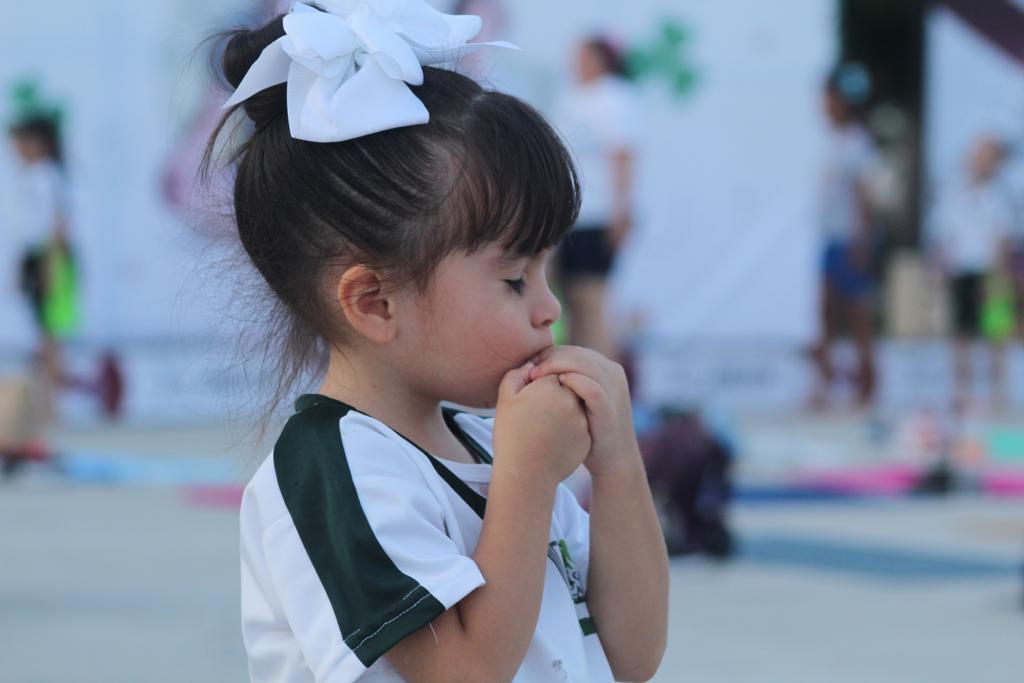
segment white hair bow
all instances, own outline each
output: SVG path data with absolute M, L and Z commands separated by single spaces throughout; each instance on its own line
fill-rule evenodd
M 292 137 L 315 142 L 342 141 L 389 129 L 429 122 L 429 112 L 407 86 L 423 84 L 423 65 L 447 63 L 467 50 L 485 46 L 519 48 L 507 42 L 468 43 L 481 29 L 481 18 L 470 15 L 446 15 L 419 0 L 318 0 L 324 11 L 299 2 L 283 20 L 285 34 L 263 50 L 223 108 L 231 107 L 267 88 L 287 81 L 287 114 Z

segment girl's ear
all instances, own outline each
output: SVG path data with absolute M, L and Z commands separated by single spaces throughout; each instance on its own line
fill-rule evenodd
M 397 333 L 397 320 L 395 315 L 396 297 L 384 289 L 384 280 L 378 272 L 363 265 L 354 265 L 345 270 L 337 284 L 337 295 L 339 304 L 348 323 L 354 331 L 373 342 L 383 344 L 392 341 Z

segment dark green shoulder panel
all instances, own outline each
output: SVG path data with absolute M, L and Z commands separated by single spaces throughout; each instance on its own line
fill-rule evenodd
M 377 540 L 359 502 L 342 443 L 339 422 L 351 409 L 343 404 L 327 399 L 297 404 L 301 410 L 288 420 L 274 448 L 274 463 L 278 486 L 305 550 L 326 592 L 345 643 L 367 667 L 408 634 L 428 623 L 445 611 L 444 606 L 416 581 L 399 570 Z

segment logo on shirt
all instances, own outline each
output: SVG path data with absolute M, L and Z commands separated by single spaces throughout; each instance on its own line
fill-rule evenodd
M 565 582 L 575 606 L 581 630 L 584 636 L 596 634 L 597 630 L 586 603 L 586 588 L 572 558 L 567 545 L 564 540 L 549 543 L 548 556 Z
M 575 566 L 567 545 L 564 540 L 550 542 L 548 549 L 548 557 L 553 563 L 565 582 L 575 604 L 579 604 L 586 600 L 586 592 L 584 583 Z

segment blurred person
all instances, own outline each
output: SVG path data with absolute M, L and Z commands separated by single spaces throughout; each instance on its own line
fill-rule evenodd
M 938 264 L 948 279 L 952 298 L 956 338 L 954 348 L 955 384 L 954 407 L 958 412 L 967 409 L 971 400 L 972 369 L 971 358 L 972 346 L 980 337 L 989 341 L 992 408 L 1002 410 L 1006 404 L 1006 378 L 1005 347 L 1015 328 L 1011 268 L 1011 243 L 1016 230 L 1017 213 L 1012 192 L 1002 181 L 1000 173 L 1005 157 L 1005 148 L 998 139 L 985 135 L 972 144 L 964 175 L 939 203 L 933 237 Z
M 437 65 L 478 33 L 477 18 L 443 15 L 418 0 L 391 2 L 386 24 L 368 3 L 302 5 L 258 28 L 230 31 L 222 63 L 225 80 L 235 87 L 222 127 L 238 114 L 253 124 L 230 155 L 234 176 L 234 212 L 238 241 L 268 289 L 280 338 L 268 342 L 285 387 L 310 373 L 319 381 L 318 393 L 301 395 L 273 450 L 245 488 L 241 505 L 242 627 L 252 681 L 577 681 L 648 680 L 665 652 L 667 620 L 667 556 L 631 422 L 627 383 L 622 368 L 591 349 L 552 346 L 551 326 L 561 310 L 544 277 L 548 254 L 570 228 L 579 207 L 579 185 L 570 156 L 555 132 L 530 105 Z M 560 482 L 581 463 L 594 475 L 589 516 Z M 489 419 L 443 406 L 441 401 L 496 411 Z
M 20 260 L 19 286 L 31 309 L 39 337 L 37 356 L 42 373 L 41 404 L 49 418 L 56 414 L 56 397 L 59 389 L 74 389 L 91 394 L 99 401 L 102 412 L 108 417 L 118 416 L 123 395 L 123 379 L 117 354 L 108 349 L 101 354 L 96 377 L 80 377 L 69 372 L 65 366 L 62 344 L 77 331 L 79 320 L 78 264 L 70 237 L 69 222 L 69 192 L 58 125 L 55 117 L 47 115 L 30 115 L 11 127 L 10 136 L 21 167 L 17 178 L 19 203 L 16 232 L 20 232 Z
M 616 357 L 618 350 L 607 320 L 607 282 L 617 254 L 634 226 L 633 190 L 639 131 L 635 91 L 627 79 L 623 58 L 607 38 L 593 36 L 577 45 L 574 65 L 577 82 L 557 106 L 555 121 L 577 162 L 583 187 L 583 198 L 577 222 L 560 247 L 555 271 L 568 309 L 568 337 L 570 343 L 595 349 L 607 357 Z
M 16 232 L 20 232 L 20 288 L 29 303 L 39 335 L 38 357 L 47 386 L 48 410 L 53 413 L 52 401 L 55 390 L 62 384 L 64 376 L 61 342 L 73 333 L 77 324 L 77 273 L 68 233 L 68 191 L 57 122 L 52 116 L 30 115 L 11 127 L 9 134 L 21 166 L 17 177 L 19 202 Z
M 818 373 L 817 385 L 812 395 L 812 407 L 826 408 L 831 387 L 836 375 L 831 356 L 831 347 L 844 325 L 853 339 L 857 355 L 856 398 L 859 407 L 868 407 L 873 400 L 876 386 L 876 374 L 873 343 L 872 297 L 874 284 L 871 272 L 874 238 L 868 188 L 870 174 L 876 159 L 874 144 L 862 121 L 862 111 L 870 94 L 870 77 L 862 65 L 845 64 L 836 68 L 827 78 L 824 89 L 823 106 L 828 125 L 819 197 L 820 223 L 824 245 L 822 256 L 821 337 L 812 350 Z

